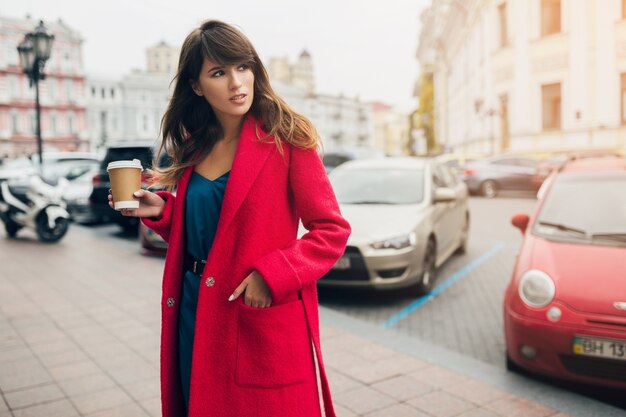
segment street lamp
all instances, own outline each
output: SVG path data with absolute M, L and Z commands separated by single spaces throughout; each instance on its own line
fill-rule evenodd
M 24 39 L 17 47 L 20 59 L 20 63 L 24 72 L 29 78 L 30 82 L 30 86 L 35 85 L 36 95 L 36 128 L 38 153 L 40 168 L 40 174 L 43 175 L 42 141 L 41 132 L 41 122 L 39 92 L 39 81 L 45 78 L 43 71 L 46 61 L 50 58 L 52 43 L 54 39 L 54 35 L 50 34 L 45 27 L 42 20 L 34 31 L 26 34 Z
M 490 126 L 489 140 L 490 154 L 494 155 L 496 151 L 495 137 L 494 132 L 494 123 L 493 118 L 502 115 L 500 111 L 492 107 L 484 108 L 484 104 L 485 104 L 483 99 L 475 99 L 474 104 L 475 114 L 482 116 L 483 118 L 487 117 L 489 118 Z

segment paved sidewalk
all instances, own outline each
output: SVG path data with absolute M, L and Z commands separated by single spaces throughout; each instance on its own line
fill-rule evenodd
M 42 245 L 28 237 L 9 241 L 0 232 L 0 417 L 160 417 L 158 377 L 159 307 L 162 260 L 137 256 L 135 242 L 118 241 L 114 244 L 94 236 L 94 231 L 74 227 L 66 239 L 57 245 Z M 626 412 L 594 401 L 509 374 L 501 369 L 322 307 L 321 311 L 323 348 L 338 416 L 425 417 L 515 417 L 596 417 L 624 416 Z
M 375 417 L 550 417 L 611 417 L 626 416 L 626 411 L 507 372 L 502 369 L 408 336 L 367 323 L 328 309 L 322 309 L 322 344 L 338 417 L 360 416 Z

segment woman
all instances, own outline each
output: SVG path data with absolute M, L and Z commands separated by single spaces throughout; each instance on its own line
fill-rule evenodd
M 320 349 L 316 280 L 325 274 L 342 254 L 351 228 L 341 216 L 337 202 L 316 150 L 320 140 L 310 121 L 295 112 L 272 91 L 266 71 L 249 40 L 238 30 L 220 21 L 207 21 L 188 35 L 182 47 L 174 92 L 162 122 L 163 139 L 159 153 L 166 150 L 173 159 L 172 166 L 155 172 L 156 181 L 177 193 L 138 191 L 139 209 L 123 211 L 124 216 L 142 216 L 142 221 L 169 242 L 163 281 L 162 310 L 161 375 L 163 416 L 260 417 L 321 416 L 315 366 L 317 360 L 326 417 L 334 413 Z M 300 218 L 308 233 L 296 239 Z

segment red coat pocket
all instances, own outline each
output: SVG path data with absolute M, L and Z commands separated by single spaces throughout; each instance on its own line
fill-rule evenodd
M 239 307 L 236 376 L 236 383 L 242 387 L 273 388 L 304 382 L 306 376 L 306 370 L 310 368 L 309 362 L 313 360 L 310 340 L 308 332 L 304 309 L 301 299 L 293 302 L 268 308 L 256 308 L 247 306 L 243 303 Z

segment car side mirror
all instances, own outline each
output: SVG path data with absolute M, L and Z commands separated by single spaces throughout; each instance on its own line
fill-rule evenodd
M 512 225 L 518 228 L 523 233 L 521 234 L 525 234 L 529 221 L 529 215 L 524 213 L 519 213 L 515 215 L 514 215 L 511 220 Z
M 456 200 L 457 196 L 456 191 L 450 188 L 444 187 L 440 187 L 435 189 L 434 198 L 434 203 L 439 203 L 450 202 Z

